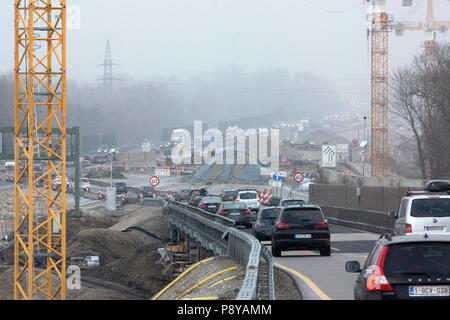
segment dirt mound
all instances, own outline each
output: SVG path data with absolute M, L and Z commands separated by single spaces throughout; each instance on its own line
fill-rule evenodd
M 105 265 L 114 261 L 132 254 L 136 249 L 142 245 L 142 242 L 132 234 L 128 233 L 124 233 L 108 229 L 90 229 L 81 231 L 77 234 L 68 242 L 67 255 L 71 257 L 86 256 L 99 256 L 101 265 Z
M 67 300 L 129 300 L 134 298 L 133 295 L 128 294 L 117 290 L 112 290 L 104 288 L 86 287 L 82 282 L 81 289 L 75 289 L 73 290 L 67 289 L 66 293 L 67 295 Z M 13 267 L 0 267 L 0 283 L 2 284 L 0 287 L 0 300 L 14 300 L 14 284 L 13 286 L 14 271 Z M 38 293 L 35 297 L 36 300 L 43 300 L 47 298 L 43 295 Z M 54 277 L 53 283 L 58 283 L 58 279 Z
M 10 217 L 14 216 L 14 191 L 10 190 L 6 190 L 8 191 L 4 191 L 0 192 L 0 215 L 4 215 L 5 216 Z
M 155 294 L 171 282 L 170 274 L 165 274 L 163 265 L 159 263 L 160 255 L 156 249 L 163 247 L 163 243 L 152 243 L 144 246 L 138 249 L 132 254 L 109 264 L 102 268 L 97 268 L 87 271 L 87 275 L 104 280 L 116 283 L 139 290 L 146 292 L 150 296 Z

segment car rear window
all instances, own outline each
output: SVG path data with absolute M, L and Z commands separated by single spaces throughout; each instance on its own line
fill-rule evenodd
M 450 198 L 427 198 L 425 199 L 417 199 L 413 200 L 411 208 L 411 217 L 450 217 Z
M 302 205 L 305 204 L 305 201 L 301 200 L 284 200 L 283 203 L 283 205 L 288 206 L 298 205 Z
M 387 253 L 383 271 L 388 276 L 395 276 L 420 274 L 420 273 L 432 275 L 443 275 L 450 276 L 450 242 L 428 242 L 424 243 L 416 243 L 398 244 L 390 245 Z
M 244 192 L 239 194 L 239 198 L 245 200 L 252 199 L 256 199 L 257 197 L 257 196 L 256 192 Z
M 280 219 L 280 223 L 281 222 L 292 224 L 317 223 L 323 221 L 323 215 L 320 209 L 316 208 L 309 208 L 307 209 L 294 209 L 284 210 Z
M 281 209 L 265 209 L 267 210 L 263 210 L 261 214 L 261 220 L 272 220 L 276 219 L 278 214 L 279 214 L 280 210 Z
M 226 190 L 225 195 L 232 195 L 235 193 L 232 191 L 227 191 Z

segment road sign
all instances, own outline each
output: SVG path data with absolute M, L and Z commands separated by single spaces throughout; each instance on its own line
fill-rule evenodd
M 323 145 L 322 148 L 322 167 L 327 167 L 332 168 L 336 167 L 336 154 L 337 154 L 336 150 L 336 146 L 327 145 Z
M 282 175 L 281 177 L 278 173 L 274 173 L 272 176 L 272 179 L 275 181 L 282 181 Z
M 160 179 L 156 176 L 154 176 L 150 178 L 150 185 L 154 187 L 158 186 L 160 182 Z
M 275 187 L 281 187 L 282 186 L 282 182 L 280 181 L 274 181 L 276 180 L 272 181 L 272 186 Z
M 297 172 L 294 174 L 294 178 L 295 182 L 299 183 L 303 182 L 304 178 L 304 177 L 303 173 L 299 172 Z

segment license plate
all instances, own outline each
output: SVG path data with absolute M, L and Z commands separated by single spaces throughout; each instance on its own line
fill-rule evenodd
M 233 212 L 229 214 L 232 216 L 239 216 L 240 214 L 240 212 Z
M 449 286 L 410 286 L 409 289 L 409 296 L 448 296 L 450 295 Z
M 445 226 L 425 226 L 425 231 L 445 231 Z
M 308 239 L 312 238 L 312 235 L 310 234 L 296 234 L 295 237 L 295 239 Z
M 208 208 L 216 208 L 216 206 L 214 205 L 209 205 Z

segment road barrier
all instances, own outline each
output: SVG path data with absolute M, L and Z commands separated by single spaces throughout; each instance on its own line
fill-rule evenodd
M 386 233 L 393 234 L 393 231 L 395 220 L 386 213 L 356 209 L 351 209 L 338 207 L 326 206 L 321 205 L 322 210 L 329 223 L 349 227 L 381 234 Z
M 181 203 L 173 201 L 168 201 L 167 208 L 168 213 L 171 224 L 179 231 L 195 241 L 204 249 L 212 254 L 229 256 L 237 263 L 246 267 L 246 275 L 242 286 L 236 299 L 239 300 L 275 300 L 274 287 L 273 258 L 271 254 L 256 238 L 251 235 L 234 228 L 234 221 L 230 219 L 204 211 L 200 209 Z

